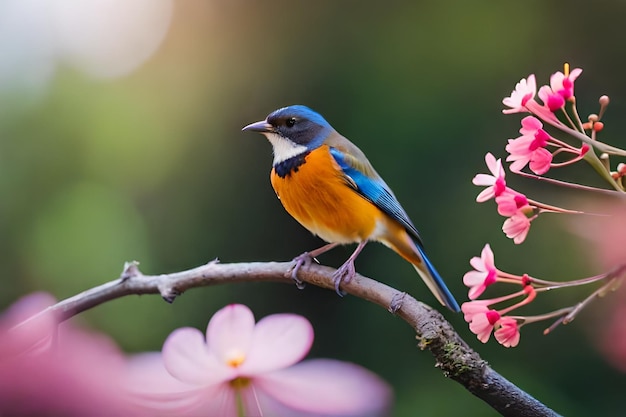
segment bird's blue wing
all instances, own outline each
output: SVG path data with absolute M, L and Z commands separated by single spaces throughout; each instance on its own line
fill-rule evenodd
M 400 204 L 387 185 L 374 170 L 368 160 L 361 161 L 357 158 L 334 147 L 330 147 L 330 153 L 357 192 L 377 206 L 377 207 L 404 226 L 409 233 L 419 245 L 422 245 L 421 239 L 417 230 Z

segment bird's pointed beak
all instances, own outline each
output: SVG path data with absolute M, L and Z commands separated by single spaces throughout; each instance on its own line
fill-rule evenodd
M 248 125 L 242 128 L 242 131 L 249 131 L 263 133 L 273 132 L 274 131 L 274 127 L 265 120 L 257 122 Z

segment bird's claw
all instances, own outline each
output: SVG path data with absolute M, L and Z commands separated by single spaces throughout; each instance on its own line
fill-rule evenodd
M 341 266 L 337 270 L 333 275 L 335 289 L 338 295 L 343 297 L 346 293 L 339 288 L 342 283 L 349 283 L 356 274 L 354 263 L 348 261 Z
M 297 277 L 299 271 L 303 266 L 308 267 L 312 262 L 314 258 L 307 252 L 305 252 L 300 255 L 294 258 L 293 261 L 295 263 L 291 271 L 291 277 L 294 281 L 298 289 L 302 289 L 305 287 L 305 283 Z

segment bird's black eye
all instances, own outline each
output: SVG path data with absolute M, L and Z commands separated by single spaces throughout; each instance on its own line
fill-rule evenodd
M 285 121 L 285 125 L 290 128 L 294 126 L 296 123 L 296 119 L 292 117 L 293 118 L 290 118 Z

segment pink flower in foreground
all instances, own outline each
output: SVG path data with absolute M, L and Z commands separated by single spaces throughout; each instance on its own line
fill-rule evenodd
M 498 196 L 504 192 L 506 188 L 505 175 L 504 168 L 503 170 L 501 159 L 497 159 L 490 153 L 485 154 L 485 162 L 492 175 L 484 174 L 477 174 L 472 181 L 474 185 L 483 186 L 487 187 L 477 196 L 476 201 L 479 202 L 483 202 Z
M 520 339 L 520 335 L 519 328 L 517 320 L 510 317 L 502 317 L 497 324 L 497 329 L 494 334 L 497 341 L 505 347 L 514 347 L 518 345 Z
M 525 213 L 520 210 L 507 219 L 504 223 L 502 227 L 503 231 L 507 237 L 513 239 L 515 244 L 521 244 L 525 239 L 529 231 L 531 223 L 531 219 L 527 217 Z
M 519 172 L 528 164 L 530 168 L 535 174 L 540 175 L 544 174 L 550 169 L 550 165 L 552 161 L 552 153 L 545 148 L 549 141 L 550 137 L 546 131 L 542 129 L 543 125 L 538 119 L 532 116 L 527 116 L 522 121 L 522 128 L 519 130 L 522 136 L 515 139 L 509 139 L 506 151 L 510 154 L 505 160 L 509 162 L 514 162 L 510 166 L 511 171 L 515 172 Z
M 146 354 L 136 357 L 132 362 L 130 388 L 140 399 L 140 406 L 159 415 L 235 417 L 239 415 L 252 416 L 338 416 L 385 415 L 392 395 L 387 384 L 370 372 L 356 365 L 333 360 L 317 359 L 297 363 L 309 352 L 313 339 L 313 329 L 305 317 L 289 314 L 277 314 L 265 317 L 256 324 L 252 312 L 244 305 L 230 305 L 218 311 L 211 319 L 205 335 L 197 329 L 184 328 L 174 331 L 165 342 L 162 354 Z
M 133 409 L 121 387 L 122 378 L 125 374 L 123 356 L 107 337 L 78 330 L 69 323 L 59 324 L 52 314 L 42 314 L 25 321 L 54 302 L 52 297 L 42 294 L 33 294 L 17 302 L 0 318 L 0 415 L 12 416 L 41 415 L 76 416 L 139 416 Z
M 536 84 L 535 75 L 531 74 L 527 79 L 523 78 L 516 85 L 510 96 L 503 99 L 501 103 L 510 108 L 501 111 L 505 114 L 524 112 L 528 111 L 526 107 L 527 103 L 534 98 L 536 91 Z
M 474 257 L 469 261 L 474 270 L 467 272 L 463 278 L 463 282 L 466 286 L 470 287 L 468 297 L 473 300 L 482 294 L 488 286 L 496 282 L 497 274 L 497 270 L 494 263 L 494 256 L 489 244 L 486 244 L 481 253 L 481 257 Z

